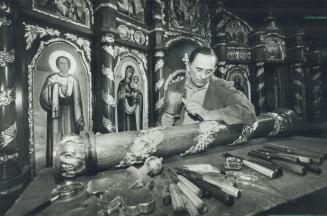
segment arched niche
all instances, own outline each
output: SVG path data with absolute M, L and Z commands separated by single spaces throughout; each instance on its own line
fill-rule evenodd
M 41 107 L 40 100 L 40 96 L 42 88 L 48 77 L 57 73 L 53 69 L 56 59 L 52 59 L 53 55 L 50 55 L 55 52 L 60 52 L 67 53 L 70 57 L 70 61 L 75 61 L 74 66 L 75 70 L 71 71 L 71 75 L 76 79 L 79 84 L 81 99 L 82 113 L 85 125 L 84 130 L 91 130 L 93 126 L 92 115 L 93 98 L 92 91 L 92 81 L 90 68 L 90 64 L 87 53 L 73 42 L 67 39 L 56 38 L 46 41 L 41 41 L 36 53 L 28 66 L 28 101 L 29 141 L 30 157 L 35 158 L 35 162 L 32 160 L 31 166 L 35 166 L 37 170 L 44 168 L 46 159 L 48 165 L 52 158 L 46 155 L 47 138 L 48 134 L 47 133 L 48 119 L 47 112 Z
M 165 57 L 165 61 L 164 76 L 165 80 L 173 73 L 178 70 L 185 70 L 185 61 L 182 60 L 185 58 L 186 53 L 188 57 L 192 51 L 196 48 L 201 46 L 203 44 L 202 43 L 195 40 L 187 39 L 179 39 L 181 40 L 174 41 L 170 43 L 167 43 L 170 45 L 168 45 Z

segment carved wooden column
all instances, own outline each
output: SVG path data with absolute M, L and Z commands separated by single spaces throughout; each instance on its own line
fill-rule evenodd
M 101 54 L 102 60 L 101 58 L 102 66 L 101 64 L 102 80 L 103 84 L 102 85 L 102 97 L 104 110 L 103 111 L 102 123 L 105 128 L 110 132 L 116 132 L 115 125 L 115 108 L 116 102 L 115 104 L 114 79 L 114 60 L 115 56 L 114 43 L 114 35 L 110 34 L 104 34 L 101 39 L 101 46 L 102 50 Z
M 16 143 L 17 130 L 15 101 L 16 93 L 16 71 L 14 63 L 15 57 L 13 27 L 12 12 L 10 7 L 5 1 L 0 4 L 0 39 L 1 37 L 0 46 L 0 195 L 4 195 L 11 194 L 21 189 L 27 178 L 22 176 L 23 171 L 19 165 L 19 158 L 21 157 L 17 148 Z
M 164 76 L 164 55 L 164 50 L 157 49 L 154 55 L 155 57 L 155 71 L 154 69 L 155 74 L 155 78 L 156 82 L 155 86 L 156 98 L 156 110 L 159 111 L 162 106 L 164 102 L 164 85 L 165 81 Z
M 265 88 L 264 69 L 264 62 L 257 62 L 256 65 L 256 72 L 255 77 L 256 83 L 257 89 L 256 87 L 257 99 L 256 107 L 257 111 L 257 114 L 265 112 L 265 103 L 266 99 L 265 94 Z
M 286 52 L 286 59 L 290 66 L 290 81 L 292 86 L 291 101 L 290 108 L 296 112 L 298 116 L 305 119 L 307 118 L 306 105 L 306 82 L 304 70 L 304 33 L 300 31 L 294 34 L 286 39 L 286 43 L 287 47 Z
M 321 116 L 321 107 L 322 89 L 322 73 L 320 64 L 315 66 L 312 66 L 310 70 L 311 80 L 311 86 L 312 86 L 311 90 L 312 104 L 313 118 L 315 119 L 319 119 Z
M 96 31 L 99 36 L 97 39 L 98 41 L 98 60 L 97 64 L 98 70 L 101 75 L 97 77 L 98 81 L 97 83 L 101 85 L 101 89 L 98 93 L 98 100 L 101 101 L 97 104 L 102 107 L 100 115 L 97 119 L 98 125 L 102 124 L 96 128 L 101 131 L 116 132 L 115 123 L 115 108 L 116 104 L 114 88 L 114 77 L 115 57 L 116 55 L 114 45 L 115 39 L 116 23 L 117 5 L 117 1 L 113 0 L 108 1 L 100 0 L 97 5 L 95 14 L 96 26 Z
M 314 51 L 306 53 L 306 68 L 308 80 L 308 101 L 307 99 L 308 107 L 308 118 L 312 120 L 317 120 L 321 118 L 322 106 L 322 78 L 321 57 L 321 53 L 318 51 Z
M 151 112 L 150 115 L 152 120 L 151 124 L 153 125 L 158 124 L 158 118 L 162 107 L 164 103 L 164 86 L 165 82 L 164 73 L 164 67 L 165 61 L 164 63 L 165 51 L 166 51 L 165 46 L 164 29 L 166 24 L 164 11 L 166 6 L 164 1 L 163 0 L 159 1 L 150 1 L 149 7 L 151 8 L 152 12 L 151 22 L 149 22 L 150 29 L 149 38 L 149 46 L 151 50 L 150 60 L 151 64 L 152 72 L 149 76 L 154 84 L 150 89 L 154 89 L 155 93 L 155 97 L 153 98 L 154 106 L 153 108 L 154 112 Z M 150 96 L 153 93 L 149 92 Z
M 1 3 L 0 14 L 0 26 L 1 30 L 0 35 L 1 40 L 0 45 L 0 149 L 15 149 L 16 125 L 15 100 L 15 68 L 13 64 L 15 60 L 15 52 L 13 48 L 13 43 L 12 22 L 10 18 L 7 13 L 11 13 L 9 8 L 5 3 Z
M 293 91 L 293 95 L 294 99 L 293 109 L 298 115 L 298 116 L 306 118 L 306 114 L 305 110 L 306 106 L 305 101 L 306 103 L 305 86 L 305 77 L 304 72 L 303 63 L 296 63 L 291 65 Z

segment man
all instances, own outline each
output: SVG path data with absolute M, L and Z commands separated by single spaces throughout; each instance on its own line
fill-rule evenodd
M 180 118 L 166 112 L 162 115 L 161 122 L 162 125 L 167 126 L 193 124 L 203 121 L 218 121 L 227 125 L 236 124 L 244 124 L 251 125 L 256 119 L 253 105 L 248 100 L 244 94 L 233 87 L 233 82 L 226 81 L 213 76 L 216 69 L 217 62 L 218 60 L 213 50 L 205 47 L 201 47 L 196 49 L 190 54 L 189 61 L 186 66 L 187 72 L 186 79 L 175 83 L 168 87 L 168 91 L 176 91 L 181 93 L 185 96 L 182 100 L 183 105 L 181 111 Z

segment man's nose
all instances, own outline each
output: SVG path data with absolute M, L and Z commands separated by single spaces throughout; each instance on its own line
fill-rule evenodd
M 204 74 L 204 73 L 200 75 L 201 80 L 202 79 L 206 79 L 206 77 L 207 79 L 206 74 Z

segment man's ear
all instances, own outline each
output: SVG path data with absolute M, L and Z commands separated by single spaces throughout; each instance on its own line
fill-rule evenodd
M 188 61 L 185 63 L 186 67 L 186 73 L 188 74 L 190 71 L 190 63 Z

